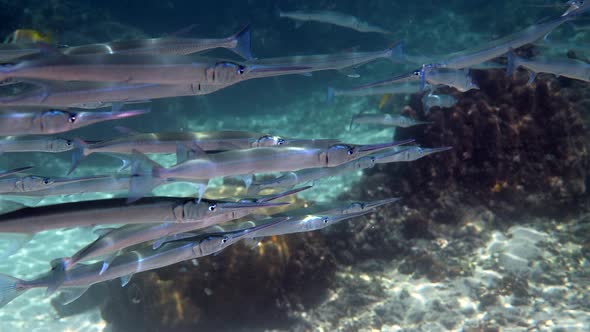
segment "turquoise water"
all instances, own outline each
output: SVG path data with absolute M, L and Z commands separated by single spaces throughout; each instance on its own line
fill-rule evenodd
M 315 232 L 269 237 L 254 249 L 240 242 L 216 255 L 134 275 L 124 288 L 118 279 L 95 285 L 78 301 L 62 306 L 58 294 L 47 296 L 42 288 L 27 291 L 0 309 L 0 331 L 534 331 L 585 331 L 590 321 L 590 270 L 588 266 L 588 182 L 588 82 L 542 73 L 529 85 L 523 69 L 510 79 L 504 74 L 505 56 L 495 59 L 497 69 L 473 69 L 471 75 L 481 89 L 463 92 L 445 86 L 436 90 L 459 100 L 455 106 L 425 111 L 420 101 L 424 92 L 392 96 L 389 104 L 379 109 L 384 96 L 336 97 L 333 102 L 325 101 L 328 87 L 349 88 L 414 71 L 421 64 L 395 63 L 381 59 L 353 68 L 248 80 L 208 95 L 154 99 L 149 103 L 150 115 L 97 124 L 57 135 L 93 141 L 121 136 L 115 125 L 145 132 L 244 130 L 296 138 L 335 139 L 352 144 L 374 144 L 412 137 L 423 147 L 453 146 L 450 150 L 412 162 L 377 166 L 315 181 L 312 188 L 297 195 L 297 206 L 398 197 L 402 200 L 365 215 Z M 415 3 L 383 1 L 294 1 L 166 2 L 104 1 L 99 3 L 60 0 L 47 3 L 31 1 L 1 3 L 2 31 L 6 36 L 16 29 L 34 29 L 51 36 L 49 44 L 74 46 L 91 43 L 164 36 L 195 23 L 189 37 L 216 38 L 229 36 L 248 23 L 252 30 L 252 53 L 259 59 L 299 55 L 330 54 L 345 51 L 379 51 L 403 40 L 405 55 L 434 58 L 476 47 L 557 17 L 568 7 L 558 2 L 460 1 Z M 70 256 L 97 238 L 94 227 L 72 227 L 41 232 L 15 254 L 0 260 L 0 273 L 28 280 L 47 272 L 50 260 Z M 575 59 L 587 65 L 587 55 L 572 46 L 590 43 L 584 15 L 553 30 L 549 39 L 561 42 L 559 47 L 542 48 L 528 44 L 516 50 L 518 56 Z M 0 156 L 0 165 L 4 171 L 25 165 L 36 166 L 28 173 L 49 176 L 65 176 L 70 164 L 70 152 L 58 153 L 5 153 Z M 298 27 L 293 20 L 279 17 L 278 11 L 321 10 L 345 13 L 388 30 L 393 34 L 365 33 L 327 23 L 307 22 Z M 408 129 L 366 125 L 348 129 L 352 116 L 365 112 L 400 114 L 433 123 Z M 96 154 L 88 157 L 71 176 L 114 175 L 121 164 L 117 159 Z M 242 197 L 246 192 L 239 177 L 212 179 L 205 197 Z M 17 199 L 26 205 L 46 205 L 126 196 L 123 192 L 44 197 L 41 201 Z M 157 188 L 155 196 L 195 196 L 193 187 L 180 183 Z M 205 57 L 242 61 L 226 49 L 204 52 Z M 149 155 L 165 166 L 175 165 L 174 155 Z M 14 93 L 8 85 L 2 93 Z M 257 174 L 257 178 L 277 174 Z

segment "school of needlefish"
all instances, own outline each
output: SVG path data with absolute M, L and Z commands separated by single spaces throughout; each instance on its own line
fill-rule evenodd
M 330 70 L 348 72 L 349 78 L 359 78 L 359 74 L 349 72 L 369 62 L 382 60 L 414 66 L 414 70 L 353 87 L 327 87 L 327 103 L 336 98 L 421 93 L 425 113 L 432 108 L 451 109 L 458 101 L 453 95 L 436 92 L 441 87 L 451 87 L 459 93 L 478 88 L 469 71 L 478 68 L 505 68 L 508 76 L 520 69 L 529 72 L 531 83 L 540 72 L 589 82 L 590 68 L 588 64 L 568 59 L 527 59 L 517 56 L 514 50 L 526 44 L 536 43 L 542 47 L 558 47 L 558 43 L 546 37 L 563 23 L 574 21 L 590 8 L 590 3 L 576 0 L 566 2 L 567 9 L 562 15 L 477 47 L 450 54 L 427 57 L 405 53 L 402 40 L 372 51 L 350 51 L 328 54 L 255 58 L 250 47 L 250 27 L 246 26 L 230 36 L 203 39 L 182 37 L 181 33 L 158 38 L 118 41 L 73 46 L 53 45 L 42 38 L 23 38 L 38 35 L 27 30 L 17 30 L 0 46 L 0 113 L 0 152 L 4 158 L 13 154 L 34 152 L 70 155 L 71 165 L 61 174 L 42 176 L 34 173 L 36 165 L 26 165 L 0 173 L 0 194 L 3 201 L 19 202 L 15 209 L 0 215 L 0 232 L 6 257 L 22 249 L 39 232 L 78 227 L 95 227 L 96 239 L 78 251 L 69 253 L 48 263 L 48 270 L 29 280 L 0 274 L 0 308 L 30 289 L 44 288 L 48 296 L 60 291 L 65 305 L 74 301 L 94 284 L 119 278 L 123 288 L 134 274 L 218 253 L 237 242 L 244 242 L 244 250 L 250 250 L 267 237 L 320 230 L 333 224 L 366 215 L 385 205 L 400 201 L 401 197 L 389 197 L 374 201 L 310 204 L 305 208 L 290 208 L 285 198 L 313 189 L 313 184 L 323 179 L 371 168 L 378 164 L 412 161 L 449 150 L 452 146 L 424 147 L 413 145 L 413 139 L 366 144 L 310 137 L 283 137 L 280 132 L 216 131 L 139 132 L 115 125 L 118 119 L 138 119 L 151 112 L 148 102 L 161 98 L 207 95 L 247 80 L 297 74 L 314 77 L 312 72 Z M 327 24 L 393 39 L 397 33 L 353 16 L 331 11 L 280 11 L 279 17 L 297 24 Z M 347 124 L 351 132 L 359 126 L 401 127 L 428 126 L 432 123 L 397 114 L 369 111 L 353 116 Z M 89 166 L 86 157 L 92 154 L 102 154 L 121 161 L 118 172 L 75 177 L 70 175 L 75 169 Z M 245 197 L 207 198 L 212 179 L 239 176 L 245 189 Z M 107 140 L 95 141 L 69 135 L 72 130 L 107 121 L 113 123 L 119 134 Z M 42 198 L 64 196 L 73 197 L 86 193 L 116 193 L 116 198 L 43 205 Z M 188 184 L 194 191 L 190 197 L 160 197 L 154 194 L 156 187 L 177 182 Z M 229 49 L 238 60 L 207 57 L 201 52 L 218 48 Z M 176 155 L 176 163 L 167 168 L 149 157 L 153 155 Z M 507 58 L 504 66 L 493 61 L 501 57 Z

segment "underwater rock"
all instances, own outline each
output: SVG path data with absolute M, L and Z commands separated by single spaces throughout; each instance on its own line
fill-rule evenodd
M 451 93 L 459 102 L 450 109 L 433 108 L 427 117 L 422 109 L 419 95 L 413 96 L 403 114 L 413 116 L 419 120 L 434 121 L 433 126 L 396 129 L 395 139 L 415 138 L 418 145 L 426 147 L 453 146 L 452 150 L 433 155 L 411 163 L 396 163 L 378 166 L 367 171 L 359 192 L 378 192 L 377 197 L 400 196 L 408 206 L 430 214 L 432 221 L 438 223 L 456 223 L 462 218 L 459 206 L 472 206 L 483 205 L 502 216 L 513 216 L 524 212 L 539 215 L 560 215 L 579 206 L 588 193 L 587 186 L 589 163 L 587 134 L 581 103 L 588 103 L 588 93 L 584 86 L 570 80 L 544 77 L 527 86 L 524 73 L 513 80 L 505 76 L 505 72 L 500 70 L 475 71 L 472 75 L 481 89 L 460 94 L 442 88 L 441 93 Z
M 220 255 L 178 264 L 152 272 L 139 274 L 133 277 L 129 285 L 122 289 L 118 283 L 111 283 L 110 298 L 102 308 L 103 318 L 112 324 L 113 331 L 161 331 L 165 330 L 184 331 L 215 331 L 248 327 L 283 328 L 288 327 L 290 311 L 311 307 L 324 299 L 335 272 L 334 260 L 325 243 L 326 239 L 319 233 L 305 233 L 266 239 L 258 247 L 251 249 L 244 245 L 237 244 L 223 251 Z

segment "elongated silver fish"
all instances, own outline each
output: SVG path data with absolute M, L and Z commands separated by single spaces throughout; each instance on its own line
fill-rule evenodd
M 40 109 L 36 110 L 30 109 L 4 109 L 0 111 L 0 136 L 23 135 L 41 135 L 61 133 L 87 126 L 96 123 L 112 120 L 125 118 L 149 113 L 149 110 L 130 110 L 115 112 L 100 111 L 88 112 L 84 111 L 78 112 L 53 109 Z
M 340 26 L 361 32 L 372 32 L 384 34 L 392 34 L 392 32 L 377 26 L 372 25 L 359 19 L 354 16 L 342 13 L 331 11 L 324 11 L 318 10 L 316 11 L 301 11 L 279 12 L 279 16 L 299 21 L 312 21 Z
M 284 57 L 261 59 L 257 59 L 246 62 L 247 65 L 258 65 L 271 67 L 283 67 L 287 68 L 300 66 L 302 70 L 296 71 L 290 71 L 290 73 L 307 73 L 324 70 L 342 70 L 351 67 L 356 67 L 378 59 L 385 59 L 395 63 L 402 63 L 406 62 L 403 50 L 403 45 L 400 41 L 385 50 L 370 52 L 343 52 L 330 54 L 316 55 L 307 55 Z M 263 73 L 253 73 L 252 75 L 260 76 Z
M 57 153 L 69 151 L 75 148 L 72 140 L 56 137 L 31 137 L 9 136 L 4 138 L 0 139 L 0 153 L 29 152 L 40 152 Z
M 313 182 L 320 179 L 341 175 L 357 170 L 361 170 L 373 167 L 375 163 L 373 156 L 366 156 L 343 164 L 339 166 L 332 167 L 314 168 L 304 169 L 299 171 L 289 172 L 274 179 L 254 183 L 249 187 L 249 192 L 257 193 L 265 189 L 291 188 L 303 183 Z
M 436 66 L 441 67 L 455 69 L 469 68 L 487 61 L 501 56 L 507 53 L 512 49 L 515 49 L 527 44 L 532 43 L 543 37 L 564 23 L 574 18 L 574 15 L 567 15 L 544 23 L 533 25 L 523 30 L 474 49 L 464 51 L 449 55 L 444 59 L 435 62 Z
M 204 151 L 220 151 L 258 147 L 285 146 L 293 145 L 298 146 L 319 143 L 333 144 L 336 140 L 295 139 L 260 133 L 241 131 L 212 131 L 208 132 L 180 132 L 158 133 L 137 133 L 131 132 L 127 136 L 110 140 L 88 144 L 79 139 L 75 140 L 76 149 L 72 156 L 72 165 L 70 172 L 77 167 L 82 158 L 93 153 L 105 153 L 130 154 L 135 150 L 144 153 L 176 153 L 178 145 L 196 145 Z
M 109 255 L 105 258 L 102 272 L 108 268 L 110 263 L 118 251 L 140 243 L 146 242 L 176 234 L 198 230 L 244 217 L 264 207 L 271 205 L 269 202 L 302 191 L 310 187 L 303 188 L 265 197 L 258 199 L 253 199 L 241 200 L 240 202 L 246 204 L 250 204 L 251 207 L 224 211 L 218 210 L 212 213 L 205 219 L 197 223 L 184 223 L 146 224 L 126 225 L 112 229 L 106 229 L 101 232 L 99 238 L 68 258 L 64 258 L 63 263 L 65 269 L 70 269 L 79 262 L 102 256 Z M 212 203 L 203 202 L 201 204 L 207 207 Z
M 54 268 L 49 272 L 32 280 L 27 281 L 4 275 L 0 275 L 0 308 L 29 289 L 38 288 L 47 288 L 47 295 L 51 294 L 58 289 L 63 289 L 65 297 L 64 305 L 70 303 L 79 298 L 91 285 L 101 282 L 121 278 L 122 287 L 127 284 L 133 274 L 163 267 L 183 261 L 197 258 L 213 254 L 243 239 L 251 233 L 272 226 L 273 222 L 264 225 L 228 232 L 205 234 L 188 242 L 183 240 L 168 243 L 158 250 L 154 251 L 151 247 L 145 247 L 118 256 L 113 262 L 110 268 L 101 274 L 102 266 L 100 262 L 89 265 L 80 265 L 69 271 L 65 271 L 59 267 L 59 260 L 53 262 Z
M 419 121 L 409 117 L 399 115 L 395 116 L 389 114 L 377 113 L 362 113 L 352 117 L 350 127 L 354 124 L 368 124 L 399 127 L 406 128 L 419 125 L 425 125 L 433 123 L 428 121 Z
M 52 177 L 31 175 L 22 176 L 0 179 L 0 194 L 11 196 L 27 196 L 40 197 L 56 195 L 68 195 L 91 192 L 107 192 L 128 190 L 129 177 L 122 177 L 118 182 L 115 176 L 88 176 L 71 178 L 59 177 Z M 114 184 L 119 182 L 124 188 L 119 188 Z
M 191 38 L 169 37 L 132 40 L 93 44 L 70 47 L 60 50 L 63 54 L 70 55 L 103 54 L 121 54 L 134 55 L 138 54 L 151 55 L 186 55 L 216 48 L 225 48 L 232 51 L 245 59 L 253 58 L 250 49 L 250 27 L 246 26 L 235 34 L 226 38 L 216 39 L 201 39 Z
M 335 96 L 368 96 L 372 95 L 395 94 L 411 94 L 415 93 L 420 92 L 420 85 L 416 82 L 412 82 L 410 83 L 394 84 L 372 87 L 363 88 L 363 87 L 358 88 L 340 89 L 328 88 L 327 101 L 332 101 Z
M 402 162 L 409 162 L 417 160 L 432 154 L 441 152 L 446 151 L 452 149 L 452 147 L 448 146 L 446 147 L 433 148 L 411 147 L 405 148 L 398 150 L 392 150 L 384 151 L 377 153 L 373 156 L 375 158 L 375 162 L 379 164 L 383 163 Z
M 73 81 L 112 82 L 133 84 L 144 83 L 173 85 L 200 84 L 228 86 L 247 79 L 281 75 L 304 69 L 306 67 L 284 67 L 257 65 L 244 65 L 229 61 L 221 61 L 204 58 L 196 58 L 185 56 L 120 55 L 115 53 L 107 55 L 55 55 L 24 61 L 14 65 L 6 65 L 0 69 L 0 81 L 7 78 Z
M 530 75 L 529 84 L 535 79 L 537 73 L 547 73 L 579 80 L 583 81 L 590 82 L 590 64 L 578 60 L 570 59 L 531 60 L 526 59 L 516 56 L 512 51 L 508 57 L 508 74 L 512 74 L 516 68 L 521 67 L 526 69 Z
M 225 87 L 221 85 L 209 85 L 196 83 L 177 85 L 147 84 L 109 83 L 99 82 L 69 82 L 35 81 L 34 84 L 43 87 L 40 89 L 36 89 L 13 96 L 0 97 L 0 105 L 11 106 L 38 106 L 94 109 L 110 106 L 117 102 L 126 103 L 130 102 L 181 96 L 192 96 L 210 94 Z
M 476 83 L 474 83 L 470 75 L 469 69 L 455 69 L 441 68 L 434 65 L 423 65 L 421 69 L 408 73 L 400 75 L 387 79 L 359 86 L 354 89 L 366 89 L 380 87 L 398 83 L 411 82 L 419 82 L 420 92 L 425 88 L 427 83 L 433 86 L 441 85 L 453 87 L 462 92 L 474 89 L 479 89 Z
M 150 197 L 128 205 L 125 199 L 112 199 L 59 204 L 33 208 L 26 208 L 5 214 L 0 215 L 0 233 L 17 233 L 32 234 L 46 230 L 95 225 L 127 223 L 125 224 L 168 223 L 198 223 L 213 215 L 224 213 L 230 213 L 236 210 L 283 205 L 286 203 L 277 203 L 229 202 L 206 200 L 200 203 L 193 199 L 169 197 Z
M 154 181 L 164 178 L 208 180 L 217 177 L 254 174 L 259 173 L 285 172 L 308 168 L 333 167 L 381 150 L 391 147 L 412 142 L 412 140 L 370 145 L 358 145 L 336 144 L 325 148 L 321 147 L 270 147 L 236 150 L 212 154 L 203 154 L 171 167 L 165 168 L 136 151 L 134 155 L 137 161 L 133 163 L 129 197 L 132 201 L 141 197 L 154 186 Z

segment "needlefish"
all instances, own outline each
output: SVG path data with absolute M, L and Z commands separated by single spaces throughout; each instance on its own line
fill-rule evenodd
M 36 192 L 43 192 L 50 191 L 56 187 L 75 184 L 79 186 L 85 186 L 84 182 L 99 179 L 110 178 L 107 176 L 94 176 L 74 178 L 53 177 L 49 177 L 34 175 L 25 175 L 27 176 L 4 177 L 0 179 L 0 194 L 5 195 L 19 194 L 40 196 L 40 193 L 33 193 Z
M 371 156 L 365 156 L 358 159 L 333 167 L 311 168 L 286 173 L 276 178 L 258 182 L 252 183 L 248 190 L 249 192 L 256 193 L 266 189 L 291 188 L 303 183 L 314 182 L 321 179 L 337 176 L 359 170 L 369 169 L 375 165 L 375 159 Z
M 434 87 L 440 85 L 452 87 L 459 91 L 464 92 L 473 89 L 479 89 L 478 85 L 472 80 L 469 69 L 456 69 L 440 68 L 435 65 L 423 65 L 421 68 L 412 72 L 400 75 L 387 79 L 359 86 L 354 89 L 365 89 L 386 86 L 397 83 L 410 82 L 418 82 L 420 91 L 424 90 L 426 87 L 426 83 Z
M 533 25 L 523 30 L 474 49 L 472 50 L 467 50 L 449 55 L 445 58 L 433 63 L 437 67 L 456 69 L 468 68 L 501 56 L 507 53 L 512 49 L 518 48 L 524 45 L 532 43 L 545 36 L 564 23 L 576 18 L 573 12 L 544 23 Z
M 410 83 L 400 84 L 392 84 L 380 86 L 362 88 L 337 89 L 330 87 L 328 88 L 327 97 L 327 101 L 332 101 L 335 96 L 368 96 L 372 95 L 395 94 L 411 94 L 416 93 L 420 91 L 420 85 L 411 81 Z
M 132 165 L 132 177 L 129 196 L 129 200 L 136 200 L 154 187 L 154 181 L 164 178 L 208 180 L 217 177 L 244 175 L 260 173 L 285 172 L 308 168 L 333 167 L 387 148 L 412 142 L 414 140 L 406 140 L 388 143 L 367 145 L 334 144 L 328 147 L 265 147 L 249 149 L 233 150 L 212 154 L 208 154 L 203 151 L 187 149 L 194 155 L 182 159 L 186 161 L 170 167 L 166 168 L 146 157 L 138 151 L 134 151 L 135 160 Z
M 381 164 L 382 163 L 405 162 L 409 162 L 417 160 L 432 154 L 441 152 L 446 151 L 453 148 L 449 146 L 444 147 L 434 148 L 410 147 L 398 150 L 391 150 L 379 152 L 374 155 L 375 163 Z
M 78 112 L 54 109 L 0 109 L 0 136 L 37 135 L 55 134 L 69 131 L 97 123 L 136 116 L 149 113 L 147 109 L 137 110 L 113 111 L 95 111 L 91 112 L 83 111 Z
M 74 140 L 76 148 L 72 156 L 72 165 L 70 172 L 75 169 L 81 160 L 92 153 L 131 154 L 134 149 L 142 153 L 156 153 L 163 154 L 176 153 L 179 144 L 196 145 L 204 151 L 220 151 L 261 147 L 324 144 L 334 144 L 336 140 L 295 139 L 260 133 L 241 131 L 224 131 L 190 132 L 146 133 L 139 133 L 123 128 L 119 129 L 128 134 L 123 137 L 89 144 L 79 139 Z
M 38 106 L 59 107 L 92 109 L 112 106 L 117 103 L 123 103 L 181 96 L 193 96 L 209 94 L 224 88 L 224 85 L 210 85 L 195 83 L 177 85 L 155 84 L 139 84 L 92 82 L 73 82 L 36 80 L 29 82 L 40 87 L 14 96 L 0 97 L 0 105 L 9 106 Z
M 36 152 L 59 153 L 69 151 L 74 149 L 74 143 L 72 140 L 58 137 L 35 137 L 10 136 L 0 139 L 0 153 Z
M 372 212 L 372 209 L 358 213 L 354 213 L 342 215 L 308 215 L 291 218 L 278 217 L 265 220 L 240 222 L 240 225 L 258 226 L 273 222 L 273 225 L 255 232 L 250 233 L 244 240 L 249 247 L 254 247 L 258 245 L 264 237 L 276 236 L 320 230 L 342 221 L 365 215 Z M 200 232 L 182 233 L 168 236 L 159 240 L 153 246 L 155 250 L 161 246 L 171 241 L 184 240 L 191 240 L 201 236 L 201 234 L 216 230 L 221 231 L 228 231 L 228 228 L 233 228 L 233 225 L 225 225 L 221 226 L 217 225 L 209 229 L 205 229 Z
M 195 199 L 172 197 L 149 197 L 130 204 L 123 198 L 118 198 L 80 202 L 67 203 L 31 208 L 25 208 L 0 215 L 0 233 L 13 233 L 12 242 L 21 246 L 30 240 L 35 233 L 53 229 L 124 223 L 126 224 L 201 223 L 206 222 L 207 218 L 225 213 L 231 213 L 240 209 L 264 208 L 284 205 L 288 203 L 252 202 L 231 202 L 202 199 L 201 202 Z
M 248 79 L 255 78 L 258 73 L 263 77 L 278 75 L 304 69 L 305 67 L 286 68 L 260 65 L 245 65 L 230 61 L 219 61 L 212 59 L 182 56 L 127 55 L 113 54 L 106 55 L 55 55 L 23 61 L 13 65 L 7 64 L 0 68 L 0 81 L 7 78 L 24 79 L 33 79 L 71 81 L 113 82 L 133 84 L 138 83 L 146 83 L 176 85 L 199 83 L 203 84 L 228 86 Z
M 507 72 L 509 75 L 513 74 L 515 69 L 519 67 L 526 69 L 529 73 L 529 83 L 533 82 L 538 72 L 547 73 L 588 82 L 590 82 L 590 66 L 588 63 L 573 59 L 561 59 L 533 60 L 526 59 L 516 56 L 512 51 L 508 56 L 508 67 Z
M 395 116 L 389 114 L 371 113 L 361 113 L 352 117 L 350 125 L 350 129 L 352 129 L 353 124 L 369 124 L 387 126 L 392 126 L 396 127 L 407 128 L 419 125 L 423 125 L 432 124 L 432 121 L 421 121 L 408 117 L 399 115 Z
M 343 52 L 331 54 L 315 55 L 307 55 L 259 59 L 247 61 L 245 65 L 262 65 L 272 67 L 286 68 L 299 66 L 303 68 L 299 71 L 291 70 L 290 73 L 294 73 L 298 72 L 304 74 L 324 70 L 342 70 L 351 67 L 356 67 L 378 59 L 385 59 L 395 63 L 401 63 L 406 62 L 403 51 L 403 45 L 400 41 L 390 47 L 382 51 L 366 52 Z M 251 74 L 259 77 L 265 73 L 261 71 L 258 73 Z
M 278 203 L 270 203 L 270 202 L 283 197 L 297 193 L 311 187 L 305 187 L 298 189 L 289 191 L 273 195 L 264 196 L 257 199 L 243 199 L 238 201 L 245 205 L 250 204 L 250 206 L 232 210 L 220 210 L 216 209 L 208 212 L 208 216 L 198 223 L 174 223 L 150 224 L 137 224 L 133 225 L 129 224 L 116 228 L 111 228 L 99 230 L 97 239 L 80 250 L 70 257 L 63 258 L 63 268 L 70 269 L 80 262 L 99 257 L 104 257 L 103 270 L 102 268 L 101 273 L 108 268 L 112 260 L 120 250 L 145 242 L 154 240 L 176 234 L 193 231 L 245 217 L 263 208 L 271 206 L 277 206 Z M 205 201 L 201 203 L 208 210 L 211 204 Z
M 60 289 L 65 298 L 64 304 L 70 303 L 79 298 L 91 285 L 101 282 L 121 278 L 121 285 L 125 286 L 130 280 L 133 274 L 167 266 L 180 262 L 214 254 L 235 243 L 245 238 L 251 233 L 274 225 L 272 222 L 264 225 L 228 232 L 209 233 L 187 241 L 182 240 L 169 242 L 155 251 L 150 247 L 143 247 L 123 254 L 114 259 L 110 268 L 100 275 L 103 266 L 101 262 L 88 265 L 79 265 L 67 272 L 59 267 L 61 263 L 59 259 L 52 262 L 54 268 L 47 273 L 28 281 L 15 278 L 4 274 L 0 275 L 0 307 L 5 305 L 26 291 L 35 288 L 47 288 L 47 296 Z
M 279 17 L 283 18 L 287 18 L 302 22 L 311 21 L 330 24 L 347 28 L 360 32 L 371 32 L 385 34 L 393 34 L 389 30 L 376 26 L 370 24 L 361 20 L 354 16 L 333 11 L 327 11 L 317 10 L 315 11 L 301 11 L 279 12 Z
M 149 55 L 187 55 L 215 48 L 224 48 L 232 51 L 244 59 L 251 59 L 252 55 L 250 49 L 250 27 L 246 26 L 235 34 L 226 38 L 211 39 L 182 38 L 175 36 L 171 36 L 159 38 L 142 39 L 110 42 L 67 47 L 60 51 L 64 54 L 68 55 L 105 54 L 121 54 L 134 55 L 138 54 Z

